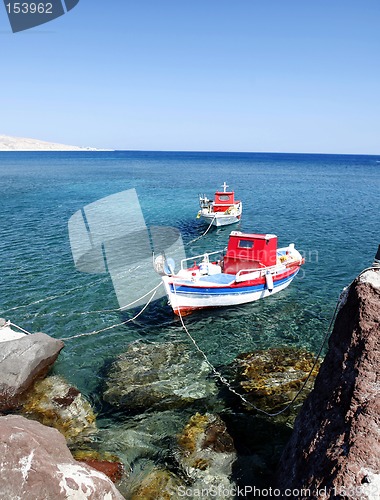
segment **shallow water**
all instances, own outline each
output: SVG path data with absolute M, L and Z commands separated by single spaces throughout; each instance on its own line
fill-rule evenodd
M 147 226 L 170 226 L 179 228 L 185 243 L 202 234 L 207 226 L 195 217 L 198 210 L 198 192 L 204 192 L 210 196 L 226 180 L 239 198 L 243 200 L 243 219 L 237 226 L 211 230 L 206 236 L 187 248 L 189 255 L 222 249 L 226 246 L 230 229 L 238 229 L 248 232 L 265 232 L 278 234 L 280 246 L 293 242 L 306 258 L 306 264 L 290 286 L 273 297 L 247 305 L 197 313 L 185 319 L 190 332 L 215 365 L 228 364 L 238 353 L 274 346 L 305 347 L 314 352 L 318 350 L 341 291 L 361 270 L 371 264 L 379 242 L 380 164 L 377 156 L 205 153 L 84 152 L 80 153 L 0 153 L 0 208 L 1 226 L 0 249 L 0 315 L 31 331 L 42 331 L 56 338 L 66 338 L 80 333 L 96 331 L 121 322 L 137 311 L 129 311 L 125 317 L 115 310 L 118 305 L 109 275 L 82 274 L 75 269 L 71 255 L 67 224 L 71 215 L 86 205 L 109 195 L 132 188 L 136 189 Z M 67 341 L 54 369 L 94 402 L 99 402 L 98 390 L 103 381 L 105 364 L 127 348 L 130 342 L 139 339 L 153 341 L 188 340 L 178 320 L 173 315 L 164 298 L 159 298 L 135 321 L 95 335 Z M 103 424 L 110 429 L 114 425 L 108 414 Z

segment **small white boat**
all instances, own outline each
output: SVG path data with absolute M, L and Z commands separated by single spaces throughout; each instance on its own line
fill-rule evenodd
M 19 339 L 25 337 L 27 334 L 20 331 L 15 331 L 10 327 L 14 325 L 9 321 L 7 321 L 2 318 L 0 318 L 0 342 L 4 342 Z
M 168 258 L 162 278 L 171 307 L 176 314 L 186 315 L 198 309 L 228 306 L 248 303 L 274 294 L 286 288 L 292 281 L 297 274 L 304 260 L 293 244 L 283 248 L 277 249 L 277 236 L 270 234 L 247 234 L 233 230 L 230 235 L 226 252 L 213 252 L 182 260 L 180 270 L 174 275 L 174 263 Z M 188 267 L 190 260 L 194 265 Z
M 223 191 L 216 191 L 213 202 L 204 195 L 205 194 L 199 196 L 200 208 L 196 218 L 202 218 L 210 224 L 218 227 L 236 223 L 240 220 L 242 212 L 242 202 L 235 200 L 234 191 L 227 191 L 228 186 L 225 181 L 222 187 L 223 187 Z

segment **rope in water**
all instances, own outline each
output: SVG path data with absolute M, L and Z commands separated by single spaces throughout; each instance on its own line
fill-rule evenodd
M 186 246 L 187 246 L 199 240 L 205 236 L 211 228 L 212 225 L 216 218 L 216 214 L 211 221 L 208 227 L 205 232 L 196 238 L 187 243 Z
M 60 340 L 65 341 L 80 337 L 89 336 L 95 335 L 108 330 L 121 326 L 133 321 L 143 313 L 152 301 L 157 292 L 157 290 L 162 284 L 162 282 L 156 286 L 138 299 L 118 310 L 123 310 L 145 298 L 147 295 L 152 294 L 148 301 L 144 306 L 134 317 L 119 323 L 106 327 L 102 329 L 83 333 L 59 339 Z M 4 326 L 12 326 L 27 334 L 27 335 L 31 335 L 31 333 L 10 321 L 6 321 Z
M 258 407 L 248 400 L 234 389 L 228 381 L 214 366 L 209 360 L 206 354 L 198 345 L 186 326 L 179 308 L 178 309 L 178 314 L 183 328 L 189 338 L 197 350 L 203 357 L 205 361 L 210 368 L 212 372 L 221 383 L 226 386 L 229 391 L 241 399 L 244 403 L 258 412 L 270 417 L 274 417 L 284 413 L 293 405 L 305 388 L 319 360 L 326 342 L 330 335 L 332 327 L 335 321 L 336 317 L 341 305 L 342 299 L 356 279 L 369 270 L 379 270 L 379 267 L 372 266 L 364 270 L 346 287 L 345 287 L 336 304 L 335 309 L 319 349 L 312 366 L 305 380 L 300 388 L 290 402 L 282 409 L 274 413 L 268 412 Z M 175 284 L 173 282 L 173 287 L 176 298 L 177 296 L 177 292 Z
M 95 335 L 112 329 L 126 324 L 135 320 L 144 312 L 152 301 L 156 294 L 158 288 L 162 285 L 162 281 L 161 283 L 145 294 L 138 299 L 134 301 L 130 304 L 124 307 L 123 309 L 127 308 L 130 305 L 132 305 L 146 297 L 149 293 L 153 293 L 152 294 L 148 301 L 144 306 L 134 317 L 119 323 L 106 327 L 102 329 L 84 333 L 79 334 L 69 337 L 59 339 L 63 341 L 71 340 L 76 338 Z
M 5 314 L 22 308 L 26 308 L 34 305 L 49 301 L 63 297 L 74 291 L 92 287 L 97 285 L 101 283 L 108 282 L 109 278 L 108 275 L 104 277 L 96 280 L 89 284 L 79 286 L 71 288 L 67 290 L 63 293 L 58 295 L 49 296 L 27 304 L 23 304 L 9 309 L 0 311 L 0 314 Z M 74 312 L 76 314 L 92 314 L 99 313 L 116 312 L 121 311 L 129 306 L 130 304 L 126 305 L 121 308 L 108 309 L 92 311 L 86 311 Z M 128 272 L 134 271 L 141 266 L 137 266 L 137 267 L 129 269 Z M 114 275 L 124 274 L 124 271 Z M 134 302 L 137 302 L 141 299 L 138 299 Z M 150 294 L 148 292 L 146 295 Z
M 99 283 L 103 281 L 107 278 L 102 278 L 95 281 L 90 284 L 83 285 L 71 288 L 63 293 L 58 295 L 49 296 L 27 304 L 23 304 L 6 310 L 1 311 L 1 314 L 3 314 L 16 310 L 34 305 L 45 302 L 53 300 L 57 298 L 60 298 L 66 295 L 75 290 L 77 290 L 94 286 Z
M 103 282 L 109 281 L 108 275 L 107 277 L 101 278 L 89 284 L 74 287 L 68 290 L 63 293 L 58 295 L 54 295 L 37 300 L 27 304 L 24 304 L 1 311 L 0 314 L 4 314 L 23 308 L 25 308 L 42 303 L 54 300 L 65 296 L 74 291 L 82 289 L 91 287 Z M 119 308 L 99 310 L 80 312 L 76 313 L 81 315 L 90 314 L 95 314 L 113 312 L 119 312 L 132 304 Z M 209 231 L 216 217 L 214 216 L 205 232 L 196 238 L 185 244 L 185 246 L 188 246 L 204 237 Z M 135 270 L 141 266 L 136 266 L 138 267 L 130 270 L 131 271 Z M 141 298 L 134 301 L 137 302 L 142 299 Z M 145 295 L 147 295 L 151 292 L 149 292 Z

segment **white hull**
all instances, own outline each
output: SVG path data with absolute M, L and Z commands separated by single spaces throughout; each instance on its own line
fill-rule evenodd
M 180 283 L 175 284 L 174 289 L 169 285 L 173 281 L 171 277 L 166 276 L 162 278 L 164 283 L 165 289 L 169 299 L 169 303 L 175 312 L 179 310 L 187 311 L 197 309 L 220 307 L 230 306 L 244 304 L 268 297 L 288 287 L 298 272 L 298 269 L 295 273 L 283 280 L 277 286 L 275 283 L 271 292 L 266 286 L 264 289 L 251 291 L 242 289 L 242 292 L 234 291 L 230 293 L 221 292 L 220 294 L 216 292 L 208 294 L 204 290 L 199 293 L 195 292 L 180 292 Z
M 212 225 L 218 227 L 224 226 L 232 224 L 239 222 L 240 218 L 236 216 L 222 215 L 209 214 L 209 213 L 205 214 L 201 213 L 201 218 L 205 220 L 210 224 L 212 220 Z

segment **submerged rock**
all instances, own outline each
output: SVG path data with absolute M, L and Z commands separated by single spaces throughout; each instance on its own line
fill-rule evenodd
M 168 470 L 155 467 L 141 480 L 139 485 L 132 489 L 128 497 L 131 500 L 172 500 L 180 497 L 175 493 L 181 489 L 181 483 L 178 477 L 177 477 Z
M 76 388 L 67 383 L 62 377 L 56 376 L 50 376 L 41 381 L 37 381 L 31 391 L 29 391 L 25 402 L 22 408 L 23 413 L 27 416 L 35 419 L 48 426 L 53 427 L 60 431 L 65 437 L 69 445 L 82 441 L 97 432 L 95 420 L 95 415 L 89 403 Z
M 118 356 L 112 365 L 105 383 L 105 389 L 103 395 L 104 400 L 115 407 L 139 412 L 148 409 L 162 410 L 184 406 L 197 402 L 205 402 L 217 393 L 217 389 L 213 380 L 208 380 L 210 369 L 206 363 L 184 345 L 179 343 L 155 343 L 147 344 L 139 342 L 131 344 L 126 352 Z
M 179 452 L 178 456 L 179 464 L 185 472 L 191 484 L 187 486 L 186 491 L 195 497 L 200 496 L 200 492 L 207 491 L 209 496 L 228 498 L 234 498 L 234 493 L 236 486 L 231 480 L 232 466 L 237 457 L 233 441 L 227 430 L 226 425 L 219 416 L 210 414 L 202 415 L 198 413 L 191 417 L 189 421 L 178 438 Z
M 103 473 L 110 478 L 113 483 L 115 483 L 121 480 L 123 476 L 124 469 L 123 465 L 118 457 L 109 453 L 100 453 L 94 450 L 79 450 L 73 453 L 73 455 L 76 460 L 80 462 L 84 462 L 91 467 Z
M 292 436 L 284 452 L 279 466 L 278 479 L 279 487 L 284 488 L 304 490 L 299 498 L 349 498 L 353 500 L 361 500 L 378 498 L 380 487 L 380 411 L 379 388 L 380 372 L 379 364 L 380 352 L 380 270 L 371 270 L 362 275 L 350 288 L 345 303 L 339 311 L 329 342 L 329 348 L 316 380 L 314 389 L 306 401 L 296 421 Z
M 119 421 L 117 426 L 113 425 L 104 429 L 100 428 L 97 437 L 96 445 L 118 456 L 123 462 L 128 470 L 134 469 L 136 463 L 142 460 L 150 460 L 156 463 L 164 464 L 171 460 L 173 455 L 172 449 L 176 446 L 176 436 L 182 429 L 184 425 L 186 417 L 181 413 L 173 411 L 164 411 L 135 416 L 131 417 L 124 421 Z
M 22 397 L 33 384 L 35 380 L 44 376 L 57 358 L 59 353 L 64 346 L 62 341 L 54 339 L 43 333 L 36 333 L 22 338 L 6 342 L 0 343 L 0 411 L 8 411 L 18 407 Z
M 64 438 L 57 430 L 44 426 L 38 422 L 15 415 L 0 417 L 0 449 L 1 463 L 0 486 L 0 497 L 10 499 L 22 498 L 37 499 L 87 499 L 96 500 L 101 499 L 118 500 L 123 498 L 108 477 L 86 465 L 74 460 L 67 446 Z
M 285 347 L 283 348 L 273 348 L 266 350 L 259 350 L 239 355 L 234 362 L 232 368 L 235 373 L 234 386 L 243 390 L 240 391 L 249 402 L 266 411 L 274 411 L 283 407 L 292 400 L 306 380 L 311 370 L 311 375 L 304 389 L 297 400 L 298 405 L 306 397 L 312 387 L 319 368 L 319 363 L 312 369 L 316 358 L 306 350 Z M 246 409 L 251 409 L 251 405 L 245 404 Z

